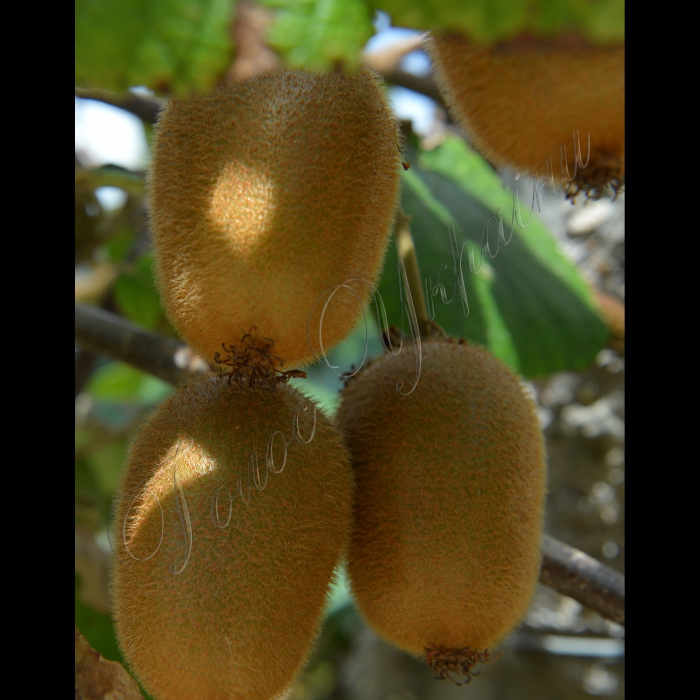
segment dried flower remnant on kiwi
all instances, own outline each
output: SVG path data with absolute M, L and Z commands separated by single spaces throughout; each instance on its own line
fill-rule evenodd
M 613 154 L 598 154 L 597 159 L 592 163 L 588 164 L 586 169 L 577 167 L 578 163 L 574 163 L 574 173 L 571 180 L 563 183 L 566 200 L 570 199 L 575 203 L 577 196 L 583 192 L 586 200 L 599 200 L 604 194 L 608 186 L 614 193 L 613 202 L 623 190 L 625 181 L 624 174 L 624 167 L 619 157 Z
M 375 285 L 380 276 L 399 201 L 401 132 L 379 76 L 363 67 L 355 71 L 313 72 L 281 69 L 217 87 L 209 93 L 171 100 L 159 115 L 149 176 L 150 216 L 156 278 L 165 310 L 179 335 L 198 355 L 213 363 L 215 352 L 225 356 L 243 331 L 257 324 L 261 334 L 275 340 L 271 354 L 282 357 L 287 367 L 302 367 L 316 361 L 307 333 L 309 313 L 320 296 L 343 280 L 364 279 Z M 354 295 L 339 300 L 323 322 L 323 344 L 327 349 L 339 343 L 353 330 L 362 312 Z M 360 301 L 368 302 L 370 292 L 364 287 L 359 290 Z
M 480 675 L 480 671 L 472 671 L 473 667 L 478 663 L 488 663 L 501 657 L 502 652 L 492 659 L 488 649 L 481 651 L 466 647 L 462 649 L 452 649 L 432 644 L 425 648 L 426 663 L 435 671 L 435 679 L 440 680 L 448 679 L 459 686 L 470 682 L 473 676 Z M 464 678 L 463 682 L 458 682 L 451 674 Z
M 546 476 L 545 445 L 535 405 L 523 392 L 519 379 L 507 366 L 478 345 L 444 337 L 438 326 L 428 326 L 425 335 L 421 329 L 421 379 L 408 397 L 396 390 L 415 370 L 419 347 L 391 328 L 384 339 L 405 344 L 399 354 L 385 354 L 366 365 L 343 389 L 336 419 L 352 456 L 356 485 L 353 531 L 348 552 L 347 576 L 360 614 L 381 638 L 411 654 L 423 657 L 439 678 L 465 683 L 478 673 L 474 666 L 493 659 L 495 646 L 523 621 L 536 587 L 541 565 L 541 538 Z
M 278 368 L 285 364 L 280 357 L 272 354 L 275 340 L 260 337 L 257 332 L 257 326 L 252 326 L 248 332 L 243 334 L 238 345 L 228 345 L 221 343 L 226 355 L 216 352 L 214 359 L 218 365 L 224 365 L 231 368 L 230 372 L 222 371 L 222 376 L 227 377 L 229 385 L 234 383 L 254 388 L 275 392 L 277 385 L 281 383 L 285 383 L 292 378 L 307 378 L 306 372 L 296 369 L 284 371 Z
M 483 46 L 457 33 L 438 33 L 428 43 L 435 70 L 435 77 L 452 115 L 471 136 L 475 148 L 497 168 L 508 166 L 528 173 L 537 178 L 545 172 L 552 185 L 561 185 L 567 198 L 574 199 L 582 192 L 587 199 L 598 199 L 610 188 L 616 195 L 623 189 L 625 174 L 625 52 L 624 43 L 594 44 L 576 34 L 564 34 L 546 39 L 523 35 L 492 46 Z

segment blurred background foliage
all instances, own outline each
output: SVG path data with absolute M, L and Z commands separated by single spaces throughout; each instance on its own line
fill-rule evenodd
M 389 95 L 396 106 L 429 104 L 427 126 L 402 114 L 409 168 L 403 175 L 402 209 L 412 217 L 412 231 L 435 320 L 451 334 L 480 342 L 526 378 L 538 402 L 549 450 L 550 490 L 547 506 L 547 531 L 622 571 L 624 564 L 624 348 L 600 317 L 594 295 L 602 291 L 618 303 L 624 300 L 624 200 L 572 204 L 543 187 L 541 207 L 532 204 L 533 183 L 512 172 L 497 172 L 473 150 L 438 103 L 391 83 L 387 70 Z M 341 571 L 329 602 L 329 616 L 315 656 L 292 694 L 293 700 L 331 698 L 463 698 L 576 698 L 594 695 L 622 698 L 623 630 L 551 590 L 540 587 L 527 622 L 505 645 L 511 651 L 466 690 L 432 680 L 424 667 L 379 641 L 358 617 Z M 543 35 L 574 29 L 595 40 L 621 40 L 624 30 L 622 1 L 574 0 L 466 0 L 456 3 L 434 0 L 262 0 L 260 39 L 287 66 L 319 70 L 341 63 L 351 68 L 361 57 L 412 35 L 399 27 L 459 29 L 482 41 L 496 41 L 524 30 Z M 163 98 L 205 90 L 230 77 L 247 39 L 234 25 L 242 4 L 224 0 L 76 0 L 76 87 Z M 77 627 L 104 657 L 122 661 L 110 621 L 108 523 L 128 444 L 136 437 L 145 416 L 173 390 L 168 384 L 124 364 L 76 348 L 75 609 Z M 177 338 L 163 311 L 153 277 L 143 182 L 152 135 L 151 120 L 137 121 L 145 151 L 133 168 L 101 159 L 80 142 L 76 115 L 75 208 L 76 300 L 101 306 L 157 333 Z M 309 368 L 309 379 L 293 382 L 333 413 L 342 384 L 338 375 L 383 352 L 374 310 L 370 308 L 352 336 L 328 354 L 335 373 L 321 362 Z M 390 247 L 379 289 L 390 324 L 408 326 L 402 317 L 396 251 Z M 426 55 L 419 48 L 397 56 L 394 67 L 429 82 Z M 510 237 L 516 191 L 523 212 Z M 490 257 L 482 255 L 485 226 L 488 234 Z M 499 244 L 498 221 L 504 230 Z
M 528 33 L 536 36 L 549 37 L 569 32 L 576 32 L 590 40 L 603 43 L 624 40 L 624 0 L 529 0 L 464 0 L 452 2 L 444 0 L 376 0 L 373 4 L 377 9 L 386 11 L 397 25 L 424 30 L 456 31 L 476 41 L 487 43 L 510 39 L 520 34 Z
M 355 66 L 362 50 L 373 33 L 372 20 L 375 9 L 387 12 L 397 26 L 426 30 L 458 31 L 470 38 L 485 43 L 502 41 L 524 33 L 548 37 L 572 31 L 596 42 L 622 41 L 624 37 L 624 0 L 429 0 L 260 0 L 259 5 L 270 9 L 273 16 L 266 33 L 266 41 L 283 56 L 289 66 L 310 69 L 330 68 L 337 63 Z M 162 94 L 181 94 L 211 88 L 226 70 L 237 49 L 231 28 L 237 4 L 231 0 L 76 0 L 76 85 L 122 91 L 140 84 Z

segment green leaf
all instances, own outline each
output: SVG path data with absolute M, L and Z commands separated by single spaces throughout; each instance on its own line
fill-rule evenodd
M 76 574 L 75 587 L 76 591 L 75 598 L 75 624 L 91 646 L 101 654 L 106 659 L 118 661 L 123 664 L 125 663 L 119 651 L 111 620 L 108 614 L 97 612 L 80 601 L 78 594 L 79 580 Z
M 147 254 L 140 257 L 131 270 L 121 273 L 114 284 L 114 293 L 116 304 L 123 315 L 138 324 L 150 329 L 156 329 L 164 315 L 159 296 L 155 284 L 152 267 L 153 263 L 152 256 Z
M 289 67 L 316 70 L 328 69 L 339 63 L 351 68 L 357 65 L 363 47 L 373 33 L 371 21 L 372 12 L 364 0 L 261 0 L 261 4 L 275 10 L 275 20 L 266 37 L 271 46 L 281 53 Z
M 232 49 L 229 29 L 235 5 L 231 0 L 76 0 L 76 85 L 121 91 L 134 86 L 144 85 L 158 92 L 182 94 L 210 89 L 225 71 L 231 59 Z
M 426 30 L 443 30 L 459 32 L 470 39 L 488 44 L 512 38 L 520 34 L 531 34 L 542 37 L 550 37 L 567 32 L 575 32 L 594 42 L 618 42 L 624 40 L 624 0 L 457 0 L 372 0 L 373 7 L 388 13 L 397 26 Z
M 115 262 L 120 262 L 124 260 L 132 248 L 135 238 L 135 234 L 132 230 L 124 228 L 115 233 L 104 245 L 105 254 L 108 260 Z
M 126 317 L 138 324 L 147 328 L 154 328 L 161 316 L 160 302 L 157 293 L 138 275 L 130 273 L 122 273 L 116 280 L 114 288 L 115 299 L 120 310 Z
M 494 354 L 526 377 L 543 376 L 560 370 L 585 368 L 592 361 L 607 339 L 608 331 L 595 309 L 589 288 L 574 265 L 560 251 L 555 239 L 535 215 L 529 220 L 529 208 L 532 189 L 521 188 L 520 197 L 523 228 L 516 225 L 508 245 L 497 244 L 496 216 L 490 222 L 489 249 L 494 257 L 482 256 L 481 240 L 485 225 L 492 215 L 502 213 L 505 239 L 509 239 L 513 201 L 512 192 L 502 189 L 502 182 L 486 162 L 458 138 L 448 138 L 438 149 L 410 158 L 415 165 L 405 175 L 402 202 L 403 210 L 412 216 L 411 228 L 415 241 L 422 278 L 429 281 L 430 294 L 426 300 L 434 306 L 435 319 L 450 335 L 467 338 L 489 347 Z M 399 325 L 401 317 L 398 290 L 397 255 L 391 247 L 380 288 L 391 323 Z M 458 285 L 460 252 L 466 300 L 462 303 Z M 454 227 L 456 248 L 453 256 L 449 227 Z M 443 285 L 447 303 L 443 303 L 438 283 Z
M 365 359 L 365 364 L 370 360 L 383 354 L 384 350 L 382 345 L 379 327 L 371 310 L 373 306 L 372 301 L 365 310 L 365 314 L 361 316 L 352 332 L 338 345 L 328 350 L 326 356 L 328 362 L 334 369 L 326 365 L 322 359 L 305 369 L 308 378 L 290 380 L 290 384 L 317 403 L 328 416 L 334 417 L 340 402 L 340 391 L 343 385 L 340 375 L 357 371 Z
M 115 437 L 104 430 L 92 444 L 86 445 L 82 450 L 83 456 L 76 460 L 75 471 L 76 521 L 96 529 L 107 525 L 112 501 L 122 472 L 127 450 L 127 440 L 122 437 Z M 79 502 L 80 508 L 76 507 Z
M 126 456 L 127 448 L 127 443 L 125 439 L 119 438 L 105 444 L 91 452 L 87 459 L 98 488 L 96 493 L 106 499 L 110 499 L 116 491 Z
M 128 365 L 118 362 L 111 362 L 98 368 L 93 374 L 86 388 L 87 392 L 95 399 L 107 402 L 129 402 L 153 405 L 159 402 L 172 392 L 172 387 L 164 381 L 140 371 Z

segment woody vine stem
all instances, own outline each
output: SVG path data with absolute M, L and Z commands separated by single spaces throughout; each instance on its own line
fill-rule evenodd
M 409 289 L 413 302 L 420 332 L 423 338 L 430 333 L 430 321 L 421 282 L 421 278 L 415 246 L 410 229 L 411 216 L 406 214 L 400 208 L 397 217 L 395 236 L 395 240 L 398 256 L 403 262 Z

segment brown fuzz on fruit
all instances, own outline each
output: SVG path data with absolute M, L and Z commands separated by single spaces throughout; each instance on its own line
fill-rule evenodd
M 608 184 L 616 193 L 623 185 L 625 168 L 624 45 L 594 46 L 574 36 L 565 36 L 550 40 L 523 37 L 491 47 L 479 46 L 458 34 L 435 36 L 428 44 L 441 90 L 452 113 L 472 139 L 477 149 L 497 167 L 509 166 L 544 180 L 547 175 L 547 160 L 552 164 L 554 182 L 562 184 L 570 198 L 583 191 L 589 198 L 598 198 Z M 574 134 L 580 139 L 580 158 L 575 143 Z M 562 178 L 561 155 L 564 147 L 565 153 Z M 588 134 L 590 138 L 590 157 L 587 162 Z
M 398 356 L 383 355 L 346 382 L 336 420 L 350 449 L 357 486 L 352 534 L 348 557 L 348 576 L 360 612 L 381 637 L 411 654 L 425 655 L 440 678 L 460 673 L 471 679 L 473 664 L 490 659 L 489 653 L 525 616 L 539 577 L 546 463 L 544 443 L 536 407 L 510 369 L 485 350 L 471 343 L 433 337 L 423 341 L 420 377 L 414 391 L 404 395 L 416 381 L 416 347 L 406 343 Z
M 401 166 L 401 133 L 378 76 L 365 67 L 351 74 L 338 70 L 320 74 L 282 69 L 219 87 L 209 94 L 168 101 L 156 127 L 153 161 L 148 178 L 155 266 L 161 298 L 172 323 L 190 347 L 211 364 L 224 339 L 238 338 L 242 329 L 257 325 L 261 336 L 275 339 L 274 353 L 288 366 L 307 365 L 314 359 L 306 329 L 316 338 L 323 304 L 317 304 L 315 317 L 308 322 L 313 306 L 328 290 L 357 277 L 375 285 L 382 266 L 398 203 Z M 357 285 L 357 295 L 343 288 L 335 295 L 323 318 L 322 343 L 326 349 L 340 342 L 353 328 L 370 293 L 364 284 Z
M 168 398 L 145 425 L 130 452 L 112 522 L 111 541 L 116 554 L 112 579 L 113 612 L 118 642 L 129 666 L 149 693 L 158 700 L 267 700 L 284 697 L 307 661 L 319 631 L 333 570 L 347 547 L 352 514 L 353 482 L 348 452 L 337 429 L 302 394 L 286 384 L 273 393 L 230 384 L 219 375 L 185 386 Z
M 216 364 L 230 367 L 231 371 L 227 375 L 229 384 L 236 383 L 245 385 L 251 388 L 266 390 L 274 392 L 279 383 L 285 383 L 292 378 L 307 378 L 307 373 L 297 369 L 283 371 L 277 368 L 282 364 L 281 358 L 271 354 L 274 344 L 272 339 L 259 337 L 256 326 L 252 326 L 248 333 L 244 333 L 238 345 L 227 346 L 222 342 L 222 347 L 226 355 L 216 352 L 213 359 Z

